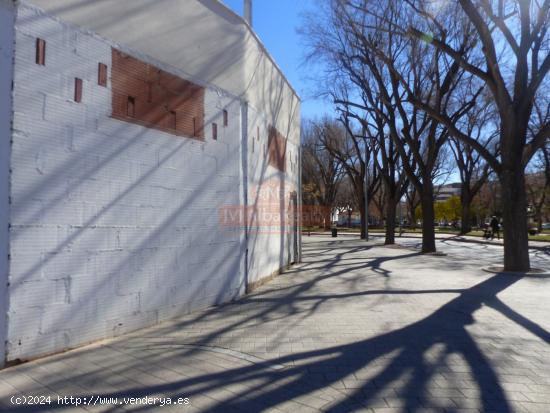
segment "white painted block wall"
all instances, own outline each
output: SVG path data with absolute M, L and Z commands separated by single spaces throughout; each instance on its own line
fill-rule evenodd
M 52 19 L 32 8 L 20 6 L 15 27 L 16 41 L 12 176 L 11 251 L 8 322 L 8 360 L 23 359 L 49 353 L 140 328 L 195 309 L 231 300 L 244 292 L 243 235 L 241 231 L 228 231 L 218 225 L 218 209 L 226 204 L 241 205 L 240 102 L 220 91 L 208 87 L 205 98 L 206 140 L 202 142 L 111 119 L 111 90 L 97 85 L 97 66 L 99 61 L 111 67 L 111 43 Z M 46 40 L 46 66 L 35 65 L 35 43 L 37 37 Z M 73 103 L 74 77 L 84 79 L 83 103 Z M 219 136 L 217 142 L 211 138 L 211 122 L 218 122 Z M 222 113 L 224 107 L 229 113 L 229 125 L 223 128 Z M 164 68 L 161 62 L 149 62 L 179 75 L 173 68 Z
M 8 280 L 8 270 L 9 238 L 8 234 L 9 218 L 9 179 L 11 136 L 12 108 L 12 91 L 14 44 L 14 24 L 15 10 L 13 2 L 1 0 L 0 5 L 0 367 L 2 367 L 5 359 L 5 344 L 7 337 L 6 313 L 8 304 L 7 286 Z
M 293 261 L 293 246 L 292 239 L 293 223 L 289 214 L 291 207 L 288 203 L 290 193 L 298 190 L 297 146 L 289 139 L 287 143 L 286 166 L 286 174 L 268 164 L 268 131 L 272 121 L 256 108 L 249 107 L 248 140 L 248 197 L 251 213 L 256 215 L 257 220 L 252 225 L 249 235 L 249 282 L 256 282 L 285 268 Z
M 111 87 L 97 86 L 97 68 L 99 61 L 111 68 L 111 46 L 185 79 L 183 71 L 65 23 L 21 1 L 18 6 L 15 27 L 14 79 L 12 143 L 10 156 L 11 178 L 6 178 L 9 170 L 4 168 L 5 182 L 11 186 L 10 228 L 0 242 L 9 252 L 9 288 L 3 295 L 9 298 L 5 331 L 7 360 L 30 359 L 144 327 L 193 310 L 231 300 L 245 293 L 246 283 L 256 282 L 289 265 L 292 224 L 286 220 L 281 228 L 250 228 L 246 244 L 244 228 L 219 225 L 220 208 L 244 205 L 246 192 L 250 206 L 258 205 L 253 192 L 267 185 L 284 183 L 284 195 L 297 188 L 297 142 L 289 140 L 286 176 L 267 164 L 268 125 L 278 123 L 277 114 L 265 115 L 260 108 L 250 107 L 244 120 L 241 99 L 205 81 L 205 141 L 184 138 L 111 118 Z M 46 40 L 46 66 L 35 64 L 36 37 Z M 75 76 L 84 80 L 82 103 L 73 102 Z M 211 123 L 218 124 L 218 140 L 211 139 Z M 223 109 L 229 113 L 229 126 L 223 126 Z M 258 126 L 261 132 L 259 141 L 256 132 Z

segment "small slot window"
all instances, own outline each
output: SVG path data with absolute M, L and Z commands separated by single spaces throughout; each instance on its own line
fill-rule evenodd
M 218 124 L 214 123 L 212 125 L 212 139 L 217 140 L 218 138 L 218 130 L 217 125 Z
M 193 117 L 193 136 L 196 137 L 197 135 L 197 118 L 195 117 Z
M 127 116 L 131 117 L 135 117 L 135 110 L 136 102 L 134 97 L 130 96 L 128 96 L 127 103 Z
M 98 85 L 105 87 L 107 86 L 107 65 L 103 64 L 104 63 L 99 63 L 98 66 Z
M 46 41 L 37 37 L 36 44 L 36 64 L 45 66 Z
M 74 94 L 74 101 L 78 103 L 80 103 L 82 101 L 83 87 L 83 83 L 82 79 L 76 78 L 75 77 Z
M 227 110 L 223 110 L 223 124 L 224 126 L 228 126 L 228 114 Z

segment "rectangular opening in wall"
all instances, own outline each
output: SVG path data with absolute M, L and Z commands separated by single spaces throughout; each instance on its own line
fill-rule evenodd
M 223 124 L 224 126 L 228 126 L 228 114 L 227 110 L 223 110 Z
M 259 125 L 258 127 L 257 125 L 257 139 L 259 142 L 260 136 Z
M 175 111 L 169 111 L 168 122 L 168 127 L 171 129 L 176 130 L 177 126 L 177 115 Z
M 82 92 L 83 87 L 83 83 L 82 79 L 76 78 L 75 77 L 74 94 L 74 101 L 78 103 L 80 103 L 82 100 L 82 96 L 83 90 Z
M 37 37 L 36 44 L 36 64 L 41 65 L 45 65 L 46 41 Z
M 217 125 L 218 124 L 214 123 L 212 125 L 212 139 L 217 140 L 218 138 L 218 130 Z
M 127 103 L 127 116 L 130 117 L 135 117 L 135 107 L 136 105 L 135 98 L 131 96 L 128 96 Z
M 274 127 L 270 125 L 268 133 L 268 164 L 274 167 L 283 172 L 285 171 L 286 161 L 286 140 L 284 136 Z
M 103 64 L 104 63 L 99 63 L 98 66 L 98 85 L 105 87 L 107 86 L 107 65 Z
M 160 69 L 150 64 L 116 50 L 112 48 L 112 62 L 108 74 L 108 83 L 112 91 L 112 117 L 122 121 L 135 123 L 145 127 L 157 129 L 175 135 L 193 138 L 204 139 L 205 127 L 204 123 L 205 97 L 205 88 L 178 76 Z M 176 112 L 176 121 L 174 121 L 174 114 L 169 111 Z

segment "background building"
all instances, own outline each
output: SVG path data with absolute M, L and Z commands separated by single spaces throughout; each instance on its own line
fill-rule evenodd
M 457 183 L 453 183 L 437 186 L 435 189 L 435 201 L 445 201 L 454 196 L 460 196 L 462 184 L 459 182 Z
M 0 0 L 0 129 L 0 300 L 0 361 L 25 360 L 138 329 L 193 310 L 234 299 L 299 259 L 298 221 L 300 100 L 248 24 L 216 0 L 108 0 L 84 2 L 77 0 Z

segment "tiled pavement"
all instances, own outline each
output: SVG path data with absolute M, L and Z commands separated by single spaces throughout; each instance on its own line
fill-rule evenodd
M 416 249 L 418 240 L 403 238 L 401 247 L 384 247 L 373 241 L 367 244 L 352 237 L 305 237 L 304 262 L 238 302 L 192 314 L 146 330 L 67 353 L 0 371 L 0 409 L 11 412 L 95 411 L 238 412 L 280 411 L 285 412 L 341 411 L 382 412 L 550 412 L 550 278 L 524 278 L 483 273 L 479 266 L 498 262 L 501 246 L 439 241 L 438 246 L 447 256 L 421 256 Z M 123 404 L 122 397 L 154 397 L 189 398 L 189 405 Z M 51 395 L 51 404 L 28 406 L 10 404 L 10 396 Z M 80 397 L 95 406 L 58 405 L 56 395 Z M 550 252 L 535 251 L 532 258 L 538 267 L 550 268 Z M 99 405 L 105 398 L 118 398 L 118 404 Z

